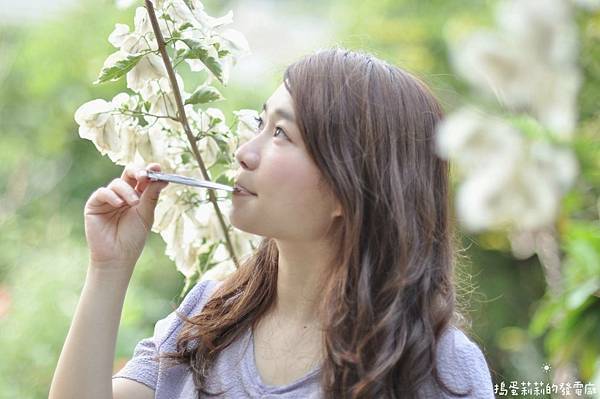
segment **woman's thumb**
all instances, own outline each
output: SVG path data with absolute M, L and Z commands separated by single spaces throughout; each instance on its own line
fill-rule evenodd
M 165 188 L 168 184 L 168 182 L 160 181 L 150 182 L 143 192 L 140 198 L 140 201 L 138 205 L 138 211 L 141 217 L 143 218 L 147 225 L 151 227 L 154 221 L 154 213 L 158 200 L 161 190 Z

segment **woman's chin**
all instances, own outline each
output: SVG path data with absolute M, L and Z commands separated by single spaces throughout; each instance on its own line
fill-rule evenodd
M 230 209 L 228 217 L 230 224 L 237 229 L 250 234 L 255 234 L 254 229 L 251 229 L 249 225 L 242 220 L 243 216 L 244 215 L 240 215 L 235 209 L 235 206 Z

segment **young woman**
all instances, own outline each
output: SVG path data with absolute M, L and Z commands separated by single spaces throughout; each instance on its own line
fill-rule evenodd
M 442 116 L 442 108 L 423 82 L 406 72 L 368 54 L 335 48 L 306 56 L 286 69 L 282 83 L 264 105 L 255 138 L 240 147 L 235 156 L 241 167 L 236 181 L 254 195 L 235 194 L 229 218 L 234 227 L 264 237 L 258 249 L 224 282 L 205 280 L 193 287 L 177 310 L 156 324 L 153 336 L 138 342 L 132 359 L 109 382 L 121 309 L 129 279 L 144 244 L 159 193 L 166 183 L 148 181 L 141 169 L 126 168 L 121 178 L 96 191 L 86 203 L 86 231 L 91 257 L 86 284 L 54 378 L 51 398 L 88 397 L 183 399 L 200 397 L 247 398 L 494 398 L 490 373 L 481 349 L 465 335 L 455 297 L 454 274 L 456 247 L 450 212 L 448 164 L 433 153 L 435 128 Z

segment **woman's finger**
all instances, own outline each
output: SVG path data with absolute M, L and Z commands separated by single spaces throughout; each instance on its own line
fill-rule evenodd
M 131 206 L 136 205 L 139 201 L 140 196 L 133 187 L 124 181 L 123 179 L 117 178 L 112 181 L 107 187 L 109 189 L 115 192 L 122 198 Z
M 145 168 L 137 166 L 134 164 L 127 165 L 124 169 L 121 178 L 123 180 L 127 183 L 140 195 L 145 189 L 149 182 L 145 170 L 148 168 L 157 171 L 161 170 L 160 164 L 156 163 L 150 163 Z
M 105 187 L 100 187 L 92 194 L 89 201 L 89 205 L 94 206 L 101 206 L 107 203 L 115 207 L 120 207 L 127 203 L 112 190 Z
M 124 169 L 121 176 L 121 179 L 127 183 L 133 188 L 135 188 L 137 181 L 135 174 L 139 168 L 134 165 L 127 165 Z

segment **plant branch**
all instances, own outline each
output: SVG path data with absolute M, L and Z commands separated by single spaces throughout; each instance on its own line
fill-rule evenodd
M 171 62 L 166 50 L 166 46 L 159 25 L 151 0 L 145 0 L 145 3 L 162 58 L 165 65 L 174 94 L 178 110 L 178 120 L 182 125 L 192 149 L 192 151 L 197 161 L 203 176 L 204 180 L 210 180 L 208 174 L 207 170 L 202 159 L 188 121 L 185 111 L 181 95 Z M 227 248 L 234 262 L 236 269 L 239 265 L 232 243 L 227 226 L 217 202 L 217 198 L 212 190 L 207 190 L 210 202 L 212 203 L 225 238 Z
M 140 111 L 135 111 L 119 110 L 120 113 L 132 116 L 148 116 L 153 117 L 159 119 L 170 119 L 178 122 L 180 121 L 176 118 L 172 116 L 168 115 L 157 115 Z

